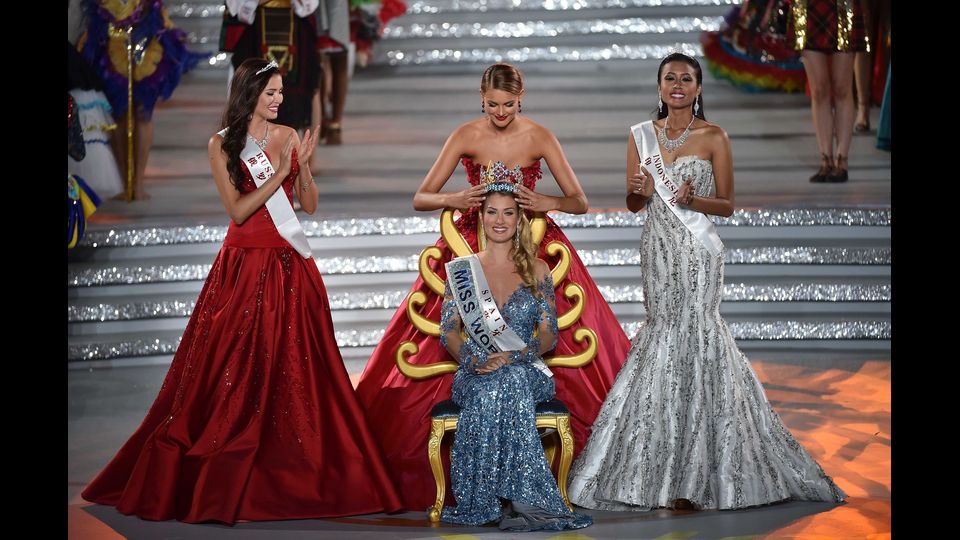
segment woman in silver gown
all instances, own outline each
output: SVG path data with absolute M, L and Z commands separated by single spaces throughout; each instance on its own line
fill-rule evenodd
M 631 350 L 593 425 L 591 437 L 571 469 L 570 501 L 584 508 L 645 511 L 654 508 L 736 509 L 787 500 L 843 501 L 846 496 L 788 431 L 768 401 L 752 367 L 735 342 L 718 309 L 723 291 L 724 248 L 706 214 L 730 216 L 734 209 L 732 157 L 726 132 L 703 119 L 702 70 L 695 59 L 676 53 L 664 59 L 658 72 L 658 120 L 634 125 L 628 140 L 627 203 L 631 211 L 648 210 L 640 241 L 641 273 L 647 318 L 632 341 Z

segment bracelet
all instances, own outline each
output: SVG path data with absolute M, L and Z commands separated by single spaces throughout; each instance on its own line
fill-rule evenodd
M 302 191 L 305 192 L 309 189 L 310 185 L 314 185 L 314 180 L 312 176 L 307 183 L 302 183 Z

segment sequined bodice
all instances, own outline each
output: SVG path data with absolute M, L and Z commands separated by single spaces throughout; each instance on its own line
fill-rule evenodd
M 695 155 L 680 156 L 671 164 L 666 167 L 668 172 L 674 181 L 679 184 L 692 178 L 696 196 L 713 197 L 715 184 L 712 166 L 712 162 L 701 158 Z
M 535 339 L 534 334 L 539 323 L 545 318 L 552 329 L 552 336 L 557 336 L 554 291 L 555 285 L 549 273 L 543 280 L 537 283 L 536 288 L 541 298 L 537 298 L 531 289 L 521 283 L 498 308 L 508 326 L 526 343 L 532 343 Z M 449 283 L 445 283 L 445 301 L 442 309 L 441 324 L 441 340 L 446 347 L 446 334 L 455 329 L 460 322 L 456 305 L 453 299 Z M 481 356 L 485 356 L 485 349 L 468 336 L 466 344 L 484 352 Z
M 715 185 L 711 162 L 693 155 L 680 157 L 671 164 L 666 166 L 666 170 L 673 182 L 679 185 L 688 180 L 692 180 L 696 195 L 704 197 L 709 197 L 713 196 Z M 647 202 L 647 224 L 641 237 L 649 237 L 649 233 L 662 230 L 671 232 L 672 242 L 679 241 L 679 237 L 689 237 L 689 233 L 684 225 L 673 213 L 667 204 L 657 193 Z
M 508 325 L 524 342 L 530 342 L 535 329 L 541 318 L 543 307 L 542 301 L 535 297 L 529 287 L 521 284 L 507 299 L 502 306 L 497 306 Z M 549 275 L 536 285 L 542 295 L 548 295 L 553 291 L 554 287 L 552 279 Z

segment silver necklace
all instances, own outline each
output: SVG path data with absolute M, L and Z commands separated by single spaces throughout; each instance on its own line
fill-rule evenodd
M 258 147 L 263 151 L 267 145 L 268 141 L 268 130 L 269 126 L 266 124 L 264 136 L 262 140 L 257 139 L 248 133 L 248 137 L 253 140 Z
M 683 145 L 687 139 L 692 125 L 696 118 L 694 115 L 690 122 L 680 136 L 676 139 L 671 140 L 666 136 L 667 120 L 665 117 L 663 126 L 658 135 L 658 140 L 667 152 L 673 153 Z

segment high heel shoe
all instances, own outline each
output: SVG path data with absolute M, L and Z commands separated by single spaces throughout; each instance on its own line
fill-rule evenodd
M 846 156 L 838 155 L 837 158 L 836 166 L 832 168 L 826 177 L 826 182 L 833 183 L 840 183 L 848 181 L 848 165 Z
M 327 124 L 326 125 L 326 130 L 325 145 L 342 145 L 342 140 L 341 134 L 342 130 L 340 122 L 332 122 Z
M 832 157 L 825 154 L 821 155 L 822 162 L 818 171 L 808 179 L 813 183 L 823 183 L 827 181 L 827 176 L 833 168 Z

